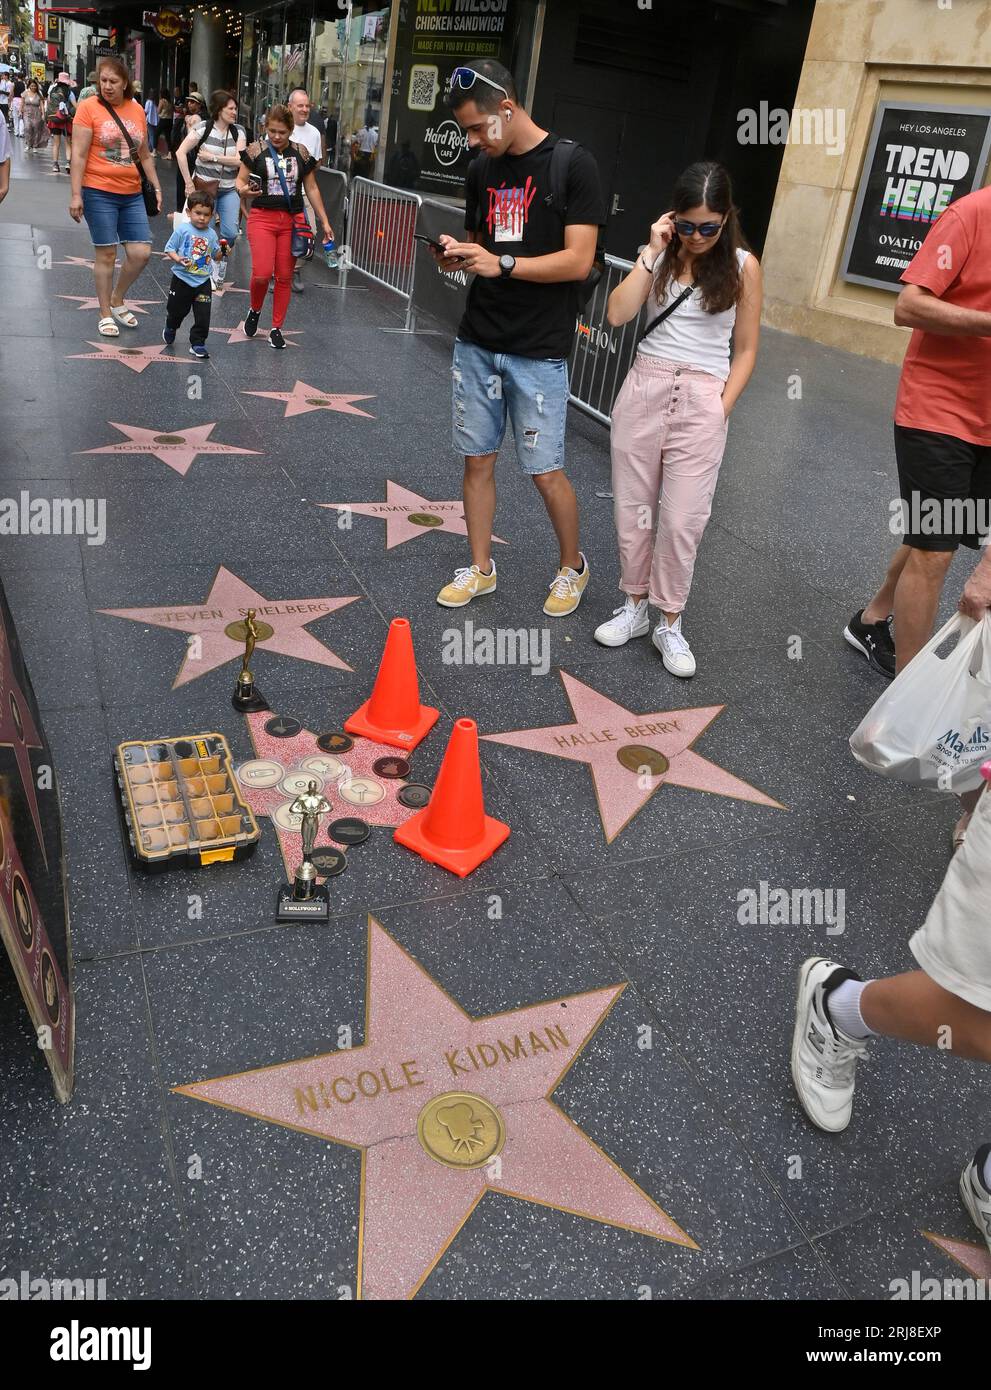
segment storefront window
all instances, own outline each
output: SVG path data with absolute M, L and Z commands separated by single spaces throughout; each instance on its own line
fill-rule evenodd
M 350 13 L 342 17 L 339 9 L 328 0 L 318 0 L 314 25 L 314 39 L 309 72 L 309 91 L 312 105 L 326 120 L 329 163 L 352 173 L 370 176 L 374 163 L 382 112 L 385 72 L 389 40 L 390 6 L 355 3 Z

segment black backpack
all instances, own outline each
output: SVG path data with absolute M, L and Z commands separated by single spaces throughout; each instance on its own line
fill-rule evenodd
M 568 174 L 572 160 L 583 147 L 571 139 L 558 138 L 552 148 L 549 175 L 550 191 L 544 198 L 545 205 L 558 212 L 563 226 L 567 210 L 567 194 Z M 600 225 L 592 269 L 583 282 L 574 282 L 579 304 L 585 306 L 592 297 L 596 287 L 605 271 L 605 257 L 603 241 L 603 230 Z M 479 189 L 483 187 L 491 157 L 483 151 L 478 154 L 474 162 L 478 169 Z M 483 216 L 479 199 L 478 228 L 482 226 Z

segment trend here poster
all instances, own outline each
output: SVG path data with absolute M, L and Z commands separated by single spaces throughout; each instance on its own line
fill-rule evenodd
M 454 67 L 491 57 L 511 68 L 515 0 L 406 0 L 399 11 L 390 114 L 390 159 L 401 156 L 412 173 L 412 156 L 419 168 L 414 182 L 402 181 L 420 192 L 462 197 L 468 158 L 467 140 L 445 104 Z

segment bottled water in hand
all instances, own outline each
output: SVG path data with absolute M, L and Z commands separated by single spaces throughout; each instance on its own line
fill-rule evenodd
M 338 269 L 338 255 L 336 247 L 336 241 L 332 238 L 322 243 L 326 263 L 330 269 Z

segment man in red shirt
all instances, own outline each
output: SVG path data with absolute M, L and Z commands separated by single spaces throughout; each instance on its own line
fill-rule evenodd
M 895 446 L 900 488 L 903 542 L 894 556 L 881 589 L 843 632 L 847 641 L 866 656 L 871 666 L 889 678 L 902 670 L 930 638 L 946 573 L 958 544 L 977 549 L 988 537 L 991 506 L 991 185 L 953 202 L 930 229 L 924 243 L 900 279 L 906 284 L 895 305 L 894 323 L 914 329 L 905 357 L 894 412 Z M 895 643 L 888 625 L 894 616 Z

